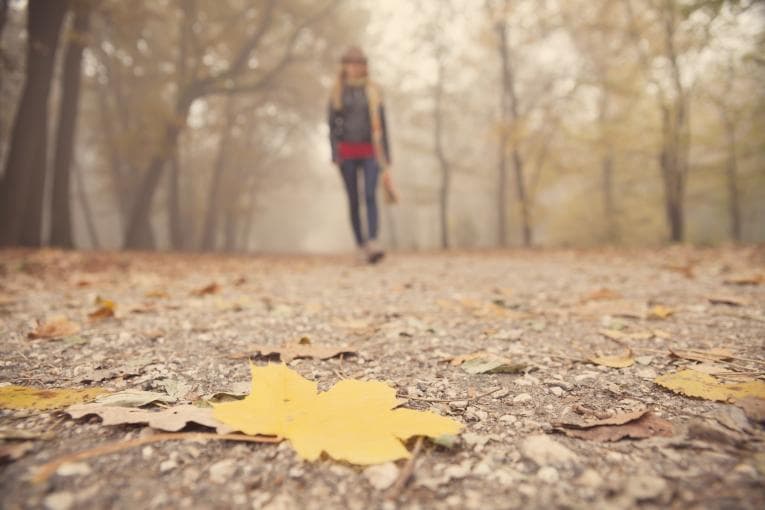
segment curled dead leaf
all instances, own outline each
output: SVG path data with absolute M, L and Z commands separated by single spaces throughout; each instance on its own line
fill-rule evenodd
M 75 419 L 90 415 L 95 415 L 101 417 L 103 425 L 110 426 L 128 424 L 146 424 L 153 429 L 171 432 L 179 431 L 186 427 L 189 423 L 193 423 L 214 429 L 220 434 L 231 433 L 233 429 L 214 418 L 212 409 L 186 404 L 168 408 L 157 411 L 130 407 L 121 407 L 98 403 L 71 406 L 64 411 Z
M 63 316 L 56 316 L 38 324 L 37 328 L 28 334 L 28 339 L 52 339 L 75 335 L 80 331 L 80 325 Z
M 338 356 L 342 354 L 355 355 L 357 351 L 348 345 L 342 346 L 316 345 L 311 343 L 309 337 L 302 337 L 295 341 L 285 343 L 281 346 L 273 346 L 255 345 L 245 353 L 241 353 L 230 356 L 231 359 L 240 359 L 255 356 L 265 357 L 278 356 L 283 362 L 288 363 L 297 358 L 312 358 L 324 360 Z
M 208 284 L 208 285 L 192 291 L 191 294 L 192 296 L 201 297 L 207 295 L 215 294 L 219 292 L 221 288 L 219 284 L 215 282 Z
M 627 368 L 631 366 L 636 362 L 632 351 L 628 350 L 625 354 L 621 355 L 607 356 L 598 356 L 589 358 L 589 361 L 598 365 L 614 368 Z
M 568 436 L 582 439 L 609 442 L 626 438 L 641 439 L 656 436 L 671 436 L 673 432 L 672 424 L 668 421 L 663 419 L 644 409 L 639 411 L 619 414 L 605 419 L 595 419 L 587 420 L 577 417 L 573 419 L 563 420 L 553 424 L 553 429 Z
M 650 319 L 657 319 L 662 320 L 667 318 L 674 314 L 675 310 L 671 308 L 660 305 L 655 305 L 649 309 L 647 317 Z
M 699 350 L 689 349 L 685 350 L 681 349 L 669 349 L 671 355 L 676 358 L 702 362 L 715 361 L 724 361 L 732 359 L 733 354 L 729 349 L 723 348 L 713 348 L 706 350 Z
M 751 301 L 745 298 L 739 296 L 729 295 L 711 295 L 707 296 L 707 300 L 712 304 L 717 304 L 733 306 L 746 306 L 751 304 Z

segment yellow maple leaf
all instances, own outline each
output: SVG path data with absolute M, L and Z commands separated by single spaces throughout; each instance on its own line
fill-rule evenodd
M 675 373 L 662 375 L 655 379 L 656 383 L 677 393 L 692 397 L 697 397 L 709 400 L 726 401 L 730 398 L 742 398 L 750 396 L 765 399 L 765 382 L 759 380 L 737 383 L 722 383 L 712 376 L 699 371 L 687 369 Z
M 0 388 L 0 408 L 11 409 L 20 409 L 45 410 L 58 409 L 93 400 L 100 395 L 109 392 L 103 388 L 98 387 L 81 389 L 77 388 L 67 388 L 51 389 L 8 385 Z
M 342 380 L 326 392 L 318 393 L 317 384 L 304 378 L 283 364 L 271 364 L 261 367 L 251 365 L 252 377 L 252 392 L 244 400 L 214 405 L 214 417 L 224 423 L 249 435 L 275 435 L 287 439 L 302 458 L 315 461 L 323 452 L 336 459 L 362 465 L 376 464 L 410 457 L 409 452 L 401 442 L 413 436 L 437 437 L 456 434 L 463 427 L 460 423 L 434 413 L 403 409 L 392 409 L 399 404 L 394 389 L 382 382 L 376 381 Z

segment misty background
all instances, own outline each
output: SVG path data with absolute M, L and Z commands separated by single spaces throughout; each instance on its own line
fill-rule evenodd
M 352 249 L 353 243 L 341 177 L 331 162 L 326 123 L 327 100 L 343 50 L 356 43 L 368 53 L 371 77 L 383 87 L 392 149 L 393 173 L 402 201 L 394 207 L 381 203 L 382 243 L 395 250 L 524 246 L 654 245 L 671 241 L 704 244 L 765 241 L 765 10 L 763 2 L 692 0 L 384 0 L 142 0 L 0 0 L 0 222 L 0 243 L 7 245 L 249 252 L 338 252 Z

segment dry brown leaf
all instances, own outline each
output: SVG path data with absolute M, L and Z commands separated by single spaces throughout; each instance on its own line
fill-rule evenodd
M 52 339 L 59 338 L 76 334 L 80 331 L 80 326 L 76 323 L 63 316 L 56 316 L 38 324 L 37 328 L 28 334 L 28 339 Z
M 712 304 L 718 304 L 734 306 L 746 306 L 751 304 L 751 301 L 745 298 L 731 295 L 713 295 L 711 296 L 707 296 L 707 300 Z
M 737 274 L 729 276 L 724 280 L 724 284 L 737 285 L 760 285 L 765 283 L 765 273 L 755 273 L 753 274 Z
M 170 296 L 167 291 L 166 291 L 162 289 L 156 289 L 148 291 L 144 294 L 146 298 L 163 299 L 168 299 Z
M 199 297 L 218 293 L 221 289 L 220 285 L 215 282 L 213 282 L 204 287 L 195 290 L 190 293 L 193 296 Z
M 114 317 L 116 310 L 116 304 L 114 301 L 98 297 L 96 300 L 96 304 L 98 307 L 96 310 L 88 314 L 89 319 L 92 321 L 96 321 Z
M 459 355 L 451 358 L 447 358 L 442 361 L 449 362 L 453 366 L 458 366 L 466 361 L 489 355 L 486 351 L 480 351 L 471 353 Z
M 580 300 L 581 303 L 585 303 L 591 301 L 613 300 L 622 299 L 622 295 L 617 292 L 607 288 L 600 288 L 582 297 Z
M 702 362 L 715 361 L 724 361 L 729 360 L 733 357 L 733 353 L 729 350 L 725 348 L 714 348 L 706 350 L 699 350 L 689 349 L 685 350 L 681 349 L 670 349 L 670 354 L 676 358 Z
M 88 415 L 98 415 L 102 420 L 103 425 L 107 426 L 129 424 L 146 424 L 153 429 L 171 432 L 180 431 L 190 423 L 194 423 L 215 429 L 219 434 L 226 434 L 234 430 L 213 417 L 213 412 L 211 408 L 204 408 L 186 404 L 155 411 L 143 409 L 104 405 L 99 403 L 94 403 L 71 406 L 64 411 L 76 420 Z
M 628 350 L 625 354 L 612 356 L 598 356 L 589 358 L 589 361 L 595 364 L 615 368 L 626 368 L 632 366 L 635 362 L 634 356 L 631 350 Z
M 656 436 L 672 436 L 673 428 L 670 422 L 659 417 L 646 410 L 629 413 L 626 413 L 602 420 L 594 420 L 585 422 L 581 420 L 560 422 L 554 425 L 554 430 L 561 432 L 568 436 L 582 439 L 606 442 L 617 441 L 624 438 L 641 439 Z
M 277 354 L 284 363 L 288 363 L 297 358 L 312 358 L 326 360 L 344 354 L 356 354 L 356 350 L 349 346 L 340 346 L 318 345 L 312 344 L 307 337 L 303 337 L 294 342 L 287 342 L 281 346 L 274 346 L 254 345 L 245 353 L 238 354 L 231 356 L 232 359 L 247 358 L 254 356 L 268 357 Z
M 649 309 L 648 313 L 647 318 L 652 319 L 660 319 L 662 320 L 667 318 L 675 313 L 674 309 L 660 305 L 655 305 Z

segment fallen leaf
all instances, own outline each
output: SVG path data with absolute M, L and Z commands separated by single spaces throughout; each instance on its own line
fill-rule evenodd
M 97 397 L 94 402 L 100 405 L 122 407 L 141 407 L 149 404 L 158 402 L 167 403 L 173 403 L 179 400 L 175 397 L 162 393 L 131 389 Z
M 0 408 L 23 410 L 49 410 L 63 408 L 78 403 L 90 401 L 108 391 L 102 388 L 90 388 L 82 389 L 72 388 L 50 389 L 10 385 L 0 387 Z
M 272 435 L 287 438 L 300 457 L 309 460 L 317 460 L 323 451 L 335 459 L 362 465 L 379 464 L 411 456 L 401 441 L 414 436 L 426 436 L 434 438 L 446 434 L 455 434 L 463 427 L 460 423 L 433 413 L 406 409 L 394 409 L 398 404 L 395 389 L 382 382 L 347 379 L 339 382 L 326 392 L 317 393 L 317 384 L 304 378 L 283 364 L 271 364 L 261 367 L 251 365 L 252 377 L 252 390 L 249 396 L 240 401 L 213 405 L 214 416 L 224 423 L 249 435 Z
M 650 319 L 660 319 L 662 320 L 667 318 L 675 313 L 674 309 L 660 305 L 655 305 L 649 309 L 647 317 Z
M 701 398 L 709 400 L 726 401 L 731 398 L 742 398 L 750 396 L 760 398 L 765 398 L 765 382 L 757 380 L 738 383 L 722 383 L 712 376 L 695 370 L 686 369 L 675 373 L 662 375 L 655 379 L 656 383 L 674 392 L 688 396 Z
M 748 299 L 736 296 L 730 295 L 710 295 L 712 296 L 707 296 L 707 300 L 712 304 L 718 304 L 734 306 L 746 306 L 752 303 Z
M 114 301 L 97 297 L 95 303 L 98 308 L 94 311 L 88 314 L 89 319 L 92 321 L 96 321 L 114 317 L 116 310 L 116 304 Z
M 527 368 L 527 364 L 523 363 L 514 362 L 507 358 L 491 355 L 483 355 L 466 360 L 459 366 L 466 372 L 473 375 L 480 374 L 513 373 L 518 373 Z
M 171 432 L 175 432 L 184 428 L 190 423 L 194 423 L 215 429 L 220 434 L 230 433 L 234 430 L 214 418 L 212 408 L 202 408 L 187 404 L 168 408 L 157 411 L 126 407 L 121 407 L 99 403 L 74 405 L 64 411 L 75 419 L 90 415 L 98 415 L 102 420 L 102 424 L 106 426 L 129 424 L 146 424 L 153 429 Z
M 602 329 L 597 332 L 605 337 L 615 341 L 620 342 L 629 338 L 629 336 L 625 333 L 617 330 L 609 329 Z
M 237 354 L 230 357 L 234 359 L 239 359 L 244 357 L 257 356 L 268 357 L 277 354 L 284 363 L 288 363 L 297 358 L 313 358 L 325 360 L 344 354 L 356 354 L 356 350 L 349 346 L 313 345 L 307 337 L 303 337 L 295 341 L 286 343 L 279 347 L 273 346 L 255 345 L 245 353 Z
M 620 414 L 605 419 L 585 420 L 579 418 L 572 420 L 566 420 L 553 424 L 554 430 L 561 432 L 570 437 L 591 440 L 609 442 L 626 438 L 641 439 L 656 436 L 671 436 L 673 432 L 672 424 L 668 421 L 656 416 L 647 410 L 633 412 Z
M 759 285 L 765 283 L 765 273 L 756 273 L 754 274 L 739 274 L 728 276 L 724 281 L 725 284 L 736 285 Z
M 686 350 L 678 349 L 669 349 L 672 356 L 681 359 L 703 362 L 714 361 L 724 361 L 729 360 L 733 357 L 733 353 L 729 350 L 724 348 L 714 348 L 706 350 L 698 350 L 690 349 Z
M 34 447 L 34 443 L 30 442 L 22 442 L 18 443 L 0 444 L 0 463 L 12 462 L 22 457 Z
M 451 358 L 447 358 L 442 361 L 449 362 L 453 366 L 459 366 L 466 361 L 486 356 L 490 356 L 490 354 L 485 351 L 480 351 L 471 353 L 459 355 Z
M 168 299 L 170 296 L 168 292 L 162 289 L 155 289 L 148 291 L 143 295 L 147 298 L 162 299 Z
M 200 297 L 204 296 L 218 293 L 221 289 L 220 285 L 214 282 L 204 287 L 194 290 L 191 293 L 192 296 Z
M 595 364 L 615 368 L 626 368 L 632 366 L 635 362 L 634 356 L 631 350 L 628 350 L 625 354 L 613 356 L 598 356 L 589 358 L 589 361 Z
M 622 295 L 617 292 L 607 288 L 601 288 L 583 296 L 580 300 L 581 303 L 585 303 L 591 301 L 614 300 L 621 299 Z
M 38 324 L 37 328 L 28 334 L 28 338 L 33 339 L 52 339 L 74 335 L 80 332 L 80 326 L 76 323 L 63 316 L 56 316 Z

